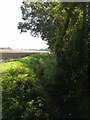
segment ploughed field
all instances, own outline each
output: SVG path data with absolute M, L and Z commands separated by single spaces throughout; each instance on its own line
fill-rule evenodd
M 21 50 L 0 50 L 0 60 L 3 60 L 1 61 L 6 60 L 17 58 L 19 58 L 32 55 L 33 54 L 42 53 L 46 53 L 48 51 L 35 51 Z

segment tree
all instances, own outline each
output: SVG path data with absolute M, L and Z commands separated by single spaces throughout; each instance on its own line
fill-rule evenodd
M 81 111 L 80 115 L 81 114 L 82 116 L 82 111 L 80 108 L 82 106 L 83 102 L 80 103 L 80 102 L 82 98 L 84 99 L 87 92 L 88 83 L 87 78 L 88 54 L 88 45 L 90 37 L 90 21 L 89 23 L 90 15 L 90 2 L 86 3 L 81 3 L 83 2 L 77 3 L 73 3 L 49 2 L 37 2 L 33 3 L 28 1 L 23 3 L 22 7 L 21 5 L 22 14 L 22 18 L 24 21 L 19 23 L 19 24 L 18 28 L 21 29 L 21 32 L 25 32 L 30 31 L 30 33 L 34 36 L 41 36 L 42 39 L 48 42 L 50 48 L 56 55 L 57 62 L 56 81 L 58 89 L 59 92 L 56 94 L 57 98 L 57 102 L 62 101 L 69 103 L 65 106 L 70 106 L 71 102 L 73 104 L 71 107 L 70 112 L 72 112 L 72 107 L 74 112 L 78 109 L 78 113 L 80 109 Z M 85 111 L 83 116 L 87 116 L 87 112 Z M 79 108 L 77 104 L 82 104 Z M 84 105 L 83 108 L 84 110 Z

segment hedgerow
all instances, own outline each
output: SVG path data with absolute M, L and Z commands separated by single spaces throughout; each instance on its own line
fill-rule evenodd
M 38 67 L 39 67 L 41 63 L 40 62 L 44 57 L 44 55 L 34 55 L 34 56 L 22 58 L 17 59 L 8 61 L 9 62 L 3 62 L 1 66 L 2 66 L 1 74 L 2 82 L 2 106 L 3 120 L 17 120 L 17 119 L 21 120 L 25 120 L 37 118 L 47 118 L 48 114 L 47 111 L 47 107 L 45 99 L 43 97 L 43 88 L 39 82 L 39 78 L 37 74 Z

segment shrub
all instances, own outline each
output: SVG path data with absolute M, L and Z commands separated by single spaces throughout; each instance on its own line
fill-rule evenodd
M 44 68 L 44 77 L 46 84 L 54 84 L 55 83 L 55 79 L 56 65 L 56 59 L 54 54 L 49 54 L 51 55 L 48 55 L 46 59 L 44 61 L 44 66 L 43 64 Z
M 43 100 L 43 89 L 39 82 L 38 81 L 38 77 L 35 70 L 38 68 L 36 67 L 39 62 L 39 59 L 32 57 L 26 57 L 24 58 L 18 59 L 2 63 L 2 91 L 3 95 L 2 98 L 3 116 L 3 120 L 18 120 L 16 119 L 22 120 L 26 120 L 30 119 L 43 117 L 45 118 L 47 115 L 47 111 L 44 110 L 45 106 L 45 100 Z

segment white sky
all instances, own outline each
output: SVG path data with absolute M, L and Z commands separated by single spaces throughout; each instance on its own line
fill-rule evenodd
M 22 17 L 21 11 L 20 8 L 21 5 L 23 0 L 1 0 L 0 3 L 0 47 L 11 47 L 13 49 L 38 49 L 45 48 L 49 47 L 45 44 L 45 42 L 41 40 L 41 38 L 32 37 L 29 33 L 24 33 L 20 34 L 20 32 L 17 28 L 18 22 L 20 22 Z

